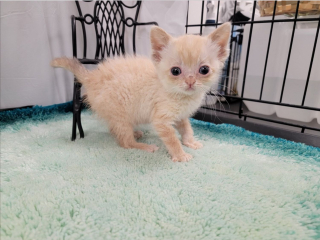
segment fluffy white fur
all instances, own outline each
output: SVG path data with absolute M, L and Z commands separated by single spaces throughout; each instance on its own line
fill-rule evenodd
M 166 146 L 171 156 L 173 161 L 189 161 L 193 156 L 184 152 L 181 144 L 175 133 L 174 125 L 181 135 L 183 144 L 194 149 L 202 148 L 202 144 L 194 139 L 192 129 L 188 119 L 199 107 L 205 94 L 218 79 L 221 70 L 228 55 L 229 50 L 230 24 L 225 23 L 207 37 L 191 35 L 185 35 L 175 39 L 158 27 L 153 27 L 151 31 L 152 61 L 144 57 L 121 57 L 105 61 L 98 65 L 97 69 L 89 71 L 75 59 L 59 58 L 52 61 L 51 65 L 55 67 L 63 67 L 74 73 L 78 81 L 84 85 L 87 91 L 87 100 L 93 111 L 107 121 L 110 131 L 115 137 L 120 145 L 125 148 L 136 148 L 151 152 L 157 151 L 157 146 L 137 142 L 135 138 L 142 137 L 142 132 L 134 132 L 134 128 L 140 124 L 151 123 Z M 171 67 L 180 67 L 181 75 L 175 76 L 171 73 Z M 204 75 L 199 73 L 200 66 L 209 66 L 209 72 Z

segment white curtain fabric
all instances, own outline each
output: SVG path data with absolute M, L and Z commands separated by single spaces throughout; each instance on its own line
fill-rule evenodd
M 1 98 L 0 105 L 1 109 L 13 108 L 31 105 L 40 105 L 44 106 L 71 101 L 73 90 L 73 75 L 65 70 L 61 69 L 54 69 L 49 66 L 52 58 L 64 56 L 72 57 L 71 22 L 71 15 L 79 15 L 74 1 L 56 2 L 29 1 L 31 2 L 1 2 L 1 81 L 0 88 Z M 138 22 L 145 22 L 155 21 L 168 32 L 174 36 L 184 35 L 187 10 L 187 1 L 146 1 L 142 3 Z M 149 34 L 151 26 L 137 26 L 136 44 L 137 54 L 146 55 L 150 54 Z M 94 56 L 96 44 L 95 40 L 94 25 L 87 27 L 88 47 L 88 58 Z M 126 54 L 132 54 L 132 28 L 126 28 L 125 42 Z M 84 14 L 93 12 L 94 2 L 80 2 Z M 125 9 L 126 16 L 134 17 L 134 11 Z M 83 42 L 78 41 L 78 52 L 82 53 Z M 80 23 L 77 27 L 77 37 L 81 39 Z M 126 5 L 133 5 L 135 1 L 126 1 Z

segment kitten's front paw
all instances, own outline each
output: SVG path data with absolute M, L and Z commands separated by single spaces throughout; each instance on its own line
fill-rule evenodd
M 191 155 L 187 153 L 183 152 L 182 154 L 178 155 L 176 155 L 172 156 L 172 161 L 175 162 L 187 162 L 192 159 L 192 155 Z
M 199 149 L 203 147 L 203 144 L 197 141 L 187 142 L 187 141 L 182 143 L 184 144 L 184 145 L 190 148 L 195 149 Z
M 146 145 L 146 148 L 145 146 L 144 150 L 152 153 L 158 150 L 160 148 L 155 145 Z

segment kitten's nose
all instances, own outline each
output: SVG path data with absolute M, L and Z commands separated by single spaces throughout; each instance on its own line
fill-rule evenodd
M 190 88 L 193 84 L 194 86 L 194 84 L 196 81 L 194 76 L 189 76 L 185 81 L 187 85 L 189 85 Z

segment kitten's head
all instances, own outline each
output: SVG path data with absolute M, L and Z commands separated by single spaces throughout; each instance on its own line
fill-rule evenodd
M 176 38 L 174 38 L 167 33 L 162 29 L 158 27 L 153 27 L 151 31 L 152 59 L 157 70 L 158 76 L 167 90 L 176 93 L 181 93 L 187 95 L 191 95 L 197 93 L 202 93 L 208 91 L 213 84 L 217 81 L 221 70 L 229 54 L 229 41 L 231 29 L 230 23 L 226 23 L 217 28 L 216 30 L 206 37 L 191 35 L 186 35 Z

